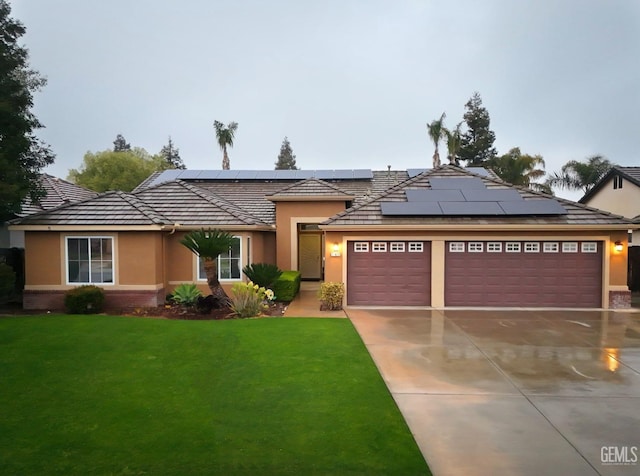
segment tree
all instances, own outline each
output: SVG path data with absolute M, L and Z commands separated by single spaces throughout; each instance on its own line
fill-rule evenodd
M 433 156 L 433 168 L 439 167 L 441 164 L 439 154 L 439 141 L 443 138 L 445 133 L 444 120 L 446 116 L 446 112 L 443 112 L 440 118 L 431 122 L 427 124 L 427 129 L 428 135 L 434 144 L 435 149 Z
M 203 260 L 205 272 L 207 277 L 207 283 L 211 291 L 211 294 L 223 304 L 228 305 L 230 301 L 219 281 L 218 276 L 218 271 L 217 260 L 220 254 L 228 251 L 231 247 L 234 241 L 233 235 L 217 229 L 201 229 L 189 233 L 179 242 Z
M 451 131 L 445 128 L 444 129 L 444 136 L 446 141 L 448 153 L 448 159 L 450 164 L 458 165 L 459 161 L 459 157 L 458 156 L 461 145 L 462 134 L 461 129 L 462 122 L 457 124 L 455 129 Z
M 554 172 L 547 181 L 549 186 L 572 190 L 582 190 L 585 194 L 595 185 L 599 182 L 602 177 L 608 173 L 611 168 L 616 166 L 604 157 L 599 154 L 586 158 L 586 162 L 572 160 L 563 165 L 560 173 Z
M 490 130 L 490 119 L 488 111 L 482 105 L 482 101 L 479 93 L 476 91 L 465 105 L 466 111 L 463 117 L 468 129 L 462 136 L 461 144 L 459 152 L 460 159 L 467 161 L 467 165 L 478 166 L 482 166 L 484 162 L 497 155 L 497 150 L 492 146 L 495 140 L 495 136 L 494 132 Z
M 222 170 L 230 170 L 230 163 L 227 151 L 227 146 L 233 147 L 233 142 L 238 126 L 237 122 L 230 122 L 225 128 L 224 124 L 216 120 L 214 122 L 214 126 L 216 133 L 217 142 L 223 152 Z
M 540 183 L 535 181 L 545 176 L 545 162 L 541 155 L 534 155 L 522 154 L 519 148 L 516 147 L 509 150 L 506 154 L 489 159 L 484 165 L 490 168 L 504 181 L 514 185 L 527 187 L 531 189 L 551 194 L 551 188 L 545 183 Z
M 297 170 L 296 161 L 296 155 L 294 154 L 289 141 L 287 137 L 285 136 L 284 140 L 283 140 L 277 162 L 275 164 L 275 170 Z
M 184 170 L 186 168 L 179 154 L 179 149 L 173 145 L 171 137 L 169 136 L 167 145 L 163 146 L 159 154 L 162 159 L 168 163 L 168 168 L 175 169 L 179 169 Z
M 116 152 L 109 150 L 95 153 L 87 152 L 84 157 L 83 163 L 79 169 L 70 169 L 67 179 L 86 188 L 99 192 L 104 192 L 110 190 L 119 190 L 127 192 L 132 190 L 154 172 L 169 169 L 168 164 L 159 155 L 153 157 L 140 147 L 132 150 Z
M 117 152 L 126 151 L 132 150 L 130 144 L 126 142 L 125 138 L 120 134 L 118 134 L 115 141 L 113 142 L 114 146 L 113 152 Z
M 21 22 L 10 17 L 11 8 L 6 0 L 0 0 L 0 171 L 0 219 L 4 220 L 18 212 L 24 199 L 29 196 L 35 203 L 45 194 L 38 181 L 42 168 L 53 163 L 55 157 L 49 146 L 41 141 L 35 136 L 34 131 L 43 126 L 31 111 L 33 104 L 33 94 L 46 84 L 46 79 L 37 72 L 29 68 L 28 50 L 16 43 L 27 31 Z

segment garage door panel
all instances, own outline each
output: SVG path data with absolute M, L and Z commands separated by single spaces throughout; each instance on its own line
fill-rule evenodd
M 379 252 L 373 252 L 372 242 L 368 242 L 368 251 L 358 252 L 354 251 L 354 242 L 348 242 L 347 249 L 347 304 L 355 305 L 408 306 L 412 305 L 426 306 L 430 305 L 431 259 L 430 242 L 423 242 L 423 252 L 409 252 L 409 242 L 404 242 L 404 252 L 391 251 L 390 242 L 386 242 L 387 251 Z

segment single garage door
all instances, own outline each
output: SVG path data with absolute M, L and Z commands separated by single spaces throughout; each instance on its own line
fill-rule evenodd
M 602 264 L 603 242 L 504 241 L 486 242 L 481 241 L 467 242 L 460 241 L 446 243 L 445 270 L 445 306 L 550 307 L 573 307 L 600 308 L 602 299 Z
M 353 305 L 408 306 L 430 306 L 431 296 L 430 286 L 431 280 L 431 249 L 430 242 L 418 241 L 348 241 L 347 280 L 347 304 Z

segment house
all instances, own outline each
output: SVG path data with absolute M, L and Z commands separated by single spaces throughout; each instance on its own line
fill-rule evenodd
M 627 287 L 626 246 L 620 246 L 630 228 L 638 228 L 630 220 L 563 199 L 558 199 L 507 184 L 481 169 L 470 171 L 448 164 L 436 169 L 399 171 L 343 170 L 294 171 L 170 170 L 152 175 L 131 193 L 108 192 L 89 199 L 34 214 L 14 222 L 10 228 L 25 232 L 26 260 L 25 308 L 38 309 L 60 308 L 65 290 L 87 282 L 103 286 L 110 307 L 157 305 L 180 283 L 195 282 L 206 292 L 205 276 L 199 260 L 179 242 L 189 230 L 212 227 L 231 232 L 237 241 L 219 260 L 219 277 L 228 292 L 232 283 L 243 279 L 242 267 L 250 263 L 264 262 L 300 271 L 304 279 L 344 282 L 346 287 L 346 305 L 455 307 L 459 306 L 619 308 L 629 306 L 630 294 Z
M 604 210 L 629 218 L 637 224 L 640 224 L 640 167 L 628 167 L 614 166 L 601 180 L 580 199 L 579 203 Z M 640 291 L 640 233 L 630 233 L 628 238 L 629 254 L 629 288 L 633 291 Z

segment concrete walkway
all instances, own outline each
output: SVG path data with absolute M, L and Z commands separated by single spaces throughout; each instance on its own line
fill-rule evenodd
M 302 282 L 300 291 L 296 297 L 289 305 L 285 311 L 284 317 L 327 317 L 346 318 L 345 311 L 320 311 L 320 302 L 317 295 L 320 286 L 320 282 Z
M 347 313 L 360 335 L 406 420 L 434 475 L 638 475 L 640 471 L 640 313 L 561 311 L 512 311 L 364 310 L 348 309 Z

